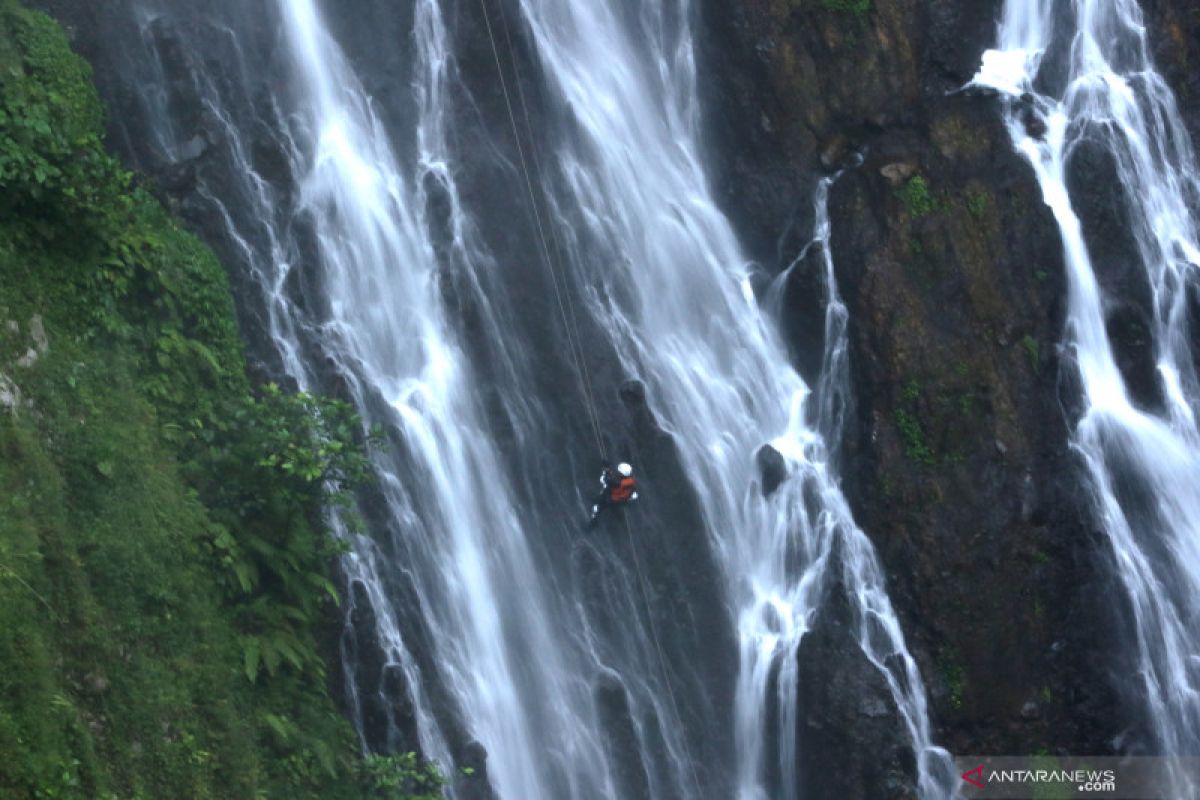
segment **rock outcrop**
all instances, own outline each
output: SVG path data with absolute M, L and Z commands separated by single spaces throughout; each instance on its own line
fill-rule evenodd
M 841 798 L 845 800 L 916 800 L 917 763 L 909 737 L 884 675 L 862 655 L 839 584 L 827 599 L 821 615 L 798 647 L 798 702 L 797 725 L 799 797 L 807 798 Z M 842 665 L 840 669 L 830 671 L 832 664 Z
M 710 0 L 703 4 L 705 63 L 719 195 L 760 264 L 773 273 L 795 263 L 810 237 L 815 179 L 842 171 L 831 192 L 832 248 L 839 286 L 850 312 L 851 371 L 857 405 L 843 442 L 844 482 L 858 520 L 875 542 L 888 576 L 890 592 L 931 695 L 935 739 L 956 752 L 1107 752 L 1121 728 L 1110 674 L 1121 669 L 1123 610 L 1110 599 L 1106 541 L 1088 512 L 1078 465 L 1067 444 L 1077 392 L 1059 354 L 1066 292 L 1058 230 L 1026 163 L 1013 152 L 996 98 L 965 87 L 994 38 L 1001 0 L 877 0 L 865 4 Z M 789 293 L 782 322 L 795 353 L 819 347 L 800 320 L 819 313 L 825 300 L 807 259 L 798 262 L 790 279 L 807 288 Z M 857 674 L 852 651 L 810 644 L 809 680 Z M 1197 17 L 1180 3 L 1152 2 L 1170 23 L 1164 38 L 1184 42 Z M 1183 46 L 1168 49 L 1180 91 L 1195 91 Z M 1136 347 L 1137 316 L 1128 317 L 1131 376 L 1146 361 Z M 1136 375 L 1147 404 L 1158 391 L 1152 375 Z

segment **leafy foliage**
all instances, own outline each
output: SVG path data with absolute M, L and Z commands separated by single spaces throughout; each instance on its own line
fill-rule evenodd
M 901 409 L 896 411 L 896 419 L 904 444 L 906 453 L 909 458 L 919 463 L 928 465 L 934 463 L 935 459 L 933 451 L 926 440 L 923 428 L 914 413 Z
M 340 550 L 326 523 L 328 506 L 349 506 L 350 491 L 368 472 L 361 424 L 345 404 L 267 386 L 255 392 L 248 381 L 225 274 L 210 252 L 177 225 L 103 148 L 103 109 L 90 82 L 90 71 L 49 18 L 0 0 L 0 374 L 18 384 L 24 405 L 0 412 L 0 754 L 0 799 L 129 800 L 165 797 L 359 800 L 365 791 L 358 743 L 326 691 L 318 633 L 337 601 L 328 566 Z M 17 366 L 33 315 L 43 316 L 51 347 L 32 366 Z M 434 797 L 434 784 L 410 783 L 411 791 Z
M 436 764 L 421 762 L 415 753 L 409 753 L 387 756 L 370 755 L 364 759 L 360 772 L 360 779 L 365 798 L 381 800 L 440 800 L 443 796 L 441 789 L 446 783 Z
M 338 594 L 327 576 L 329 563 L 344 550 L 324 527 L 323 508 L 348 505 L 347 489 L 368 479 L 370 462 L 353 438 L 362 425 L 347 403 L 300 394 L 289 395 L 273 384 L 208 423 L 192 420 L 196 455 L 191 467 L 214 519 L 212 549 L 224 572 L 221 581 L 229 598 L 236 605 L 243 629 L 244 673 L 251 682 L 257 681 L 261 666 L 272 676 L 283 666 L 323 675 L 322 660 L 305 633 L 321 620 L 323 602 L 338 602 Z
M 21 46 L 21 57 L 0 80 L 0 186 L 4 191 L 0 206 L 8 213 L 23 213 L 30 219 L 36 232 L 48 238 L 57 234 L 55 223 L 85 224 L 110 228 L 128 209 L 128 199 L 121 197 L 131 178 L 103 150 L 101 137 L 103 110 L 90 84 L 90 68 L 73 55 L 54 22 L 42 15 L 30 14 L 10 4 L 3 9 L 4 22 Z

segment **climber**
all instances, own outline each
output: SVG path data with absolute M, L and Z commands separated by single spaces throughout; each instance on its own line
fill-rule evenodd
M 599 495 L 595 498 L 592 508 L 592 516 L 588 525 L 589 530 L 595 528 L 604 509 L 611 506 L 619 507 L 638 499 L 637 482 L 633 475 L 632 467 L 627 463 L 619 463 L 615 470 L 606 462 L 603 466 L 600 480 L 603 488 Z

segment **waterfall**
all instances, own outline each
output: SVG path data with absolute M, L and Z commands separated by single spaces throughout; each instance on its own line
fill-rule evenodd
M 501 798 L 610 796 L 615 789 L 594 731 L 598 726 L 586 685 L 574 678 L 581 666 L 570 647 L 570 631 L 559 628 L 566 615 L 546 596 L 502 458 L 496 453 L 472 389 L 479 381 L 448 320 L 437 289 L 440 269 L 488 266 L 464 215 L 447 159 L 443 118 L 447 38 L 436 2 L 417 3 L 415 35 L 418 43 L 417 176 L 406 173 L 397 163 L 386 132 L 352 71 L 322 26 L 313 0 L 285 0 L 281 7 L 298 77 L 310 95 L 296 135 L 308 174 L 300 182 L 304 208 L 316 222 L 325 288 L 331 307 L 323 339 L 343 375 L 353 376 L 357 406 L 370 409 L 368 394 L 379 396 L 388 407 L 372 419 L 395 427 L 398 455 L 379 454 L 375 462 L 390 517 L 398 522 L 391 554 L 404 560 L 429 628 L 439 674 L 473 735 L 488 748 L 490 779 Z M 450 253 L 439 259 L 420 189 L 432 177 L 449 199 Z M 367 586 L 381 585 L 381 558 L 373 541 L 359 536 L 349 560 L 351 578 Z M 435 756 L 447 756 L 436 725 L 418 701 L 424 749 Z M 380 637 L 387 642 L 404 641 L 382 613 Z M 485 319 L 485 336 L 503 339 L 496 319 Z M 518 375 L 504 377 L 509 386 L 520 386 Z
M 612 8 L 586 1 L 525 0 L 525 8 L 548 79 L 556 85 L 581 132 L 555 154 L 563 184 L 560 205 L 578 208 L 585 226 L 573 232 L 572 266 L 595 276 L 587 289 L 588 309 L 614 337 L 622 362 L 647 381 L 652 405 L 680 445 L 690 482 L 699 489 L 706 527 L 724 571 L 728 601 L 738 632 L 739 664 L 735 711 L 737 758 L 736 796 L 743 800 L 768 797 L 761 781 L 767 759 L 778 760 L 784 798 L 795 798 L 796 650 L 831 582 L 842 584 L 850 602 L 862 651 L 886 677 L 909 732 L 918 762 L 922 797 L 941 796 L 948 772 L 946 754 L 931 745 L 923 687 L 886 594 L 883 577 L 869 541 L 855 523 L 830 467 L 828 447 L 818 428 L 836 435 L 846 386 L 844 309 L 833 289 L 828 318 L 830 332 L 825 380 L 816 399 L 790 364 L 772 323 L 763 313 L 751 287 L 749 268 L 728 221 L 715 205 L 698 152 L 699 124 L 687 3 L 646 7 L 632 29 Z M 791 477 L 767 500 L 760 494 L 752 456 L 767 441 L 786 459 Z M 829 257 L 828 182 L 819 184 L 817 234 L 831 286 L 834 278 Z M 765 722 L 774 709 L 783 720 L 780 753 L 763 753 Z M 807 422 L 815 398 L 822 411 L 817 428 Z M 771 691 L 774 670 L 780 670 L 776 691 Z
M 255 20 L 236 0 L 211 0 L 201 12 L 163 0 L 139 0 L 138 41 L 121 55 L 127 76 L 145 85 L 149 129 L 141 138 L 173 164 L 184 161 L 190 131 L 174 121 L 180 91 L 200 106 L 216 153 L 197 172 L 195 193 L 212 238 L 259 296 L 243 302 L 268 341 L 268 368 L 302 388 L 343 393 L 389 442 L 371 454 L 378 483 L 361 498 L 371 535 L 334 520 L 346 541 L 343 670 L 348 707 L 366 748 L 414 746 L 453 771 L 485 749 L 487 779 L 500 800 L 696 799 L 799 800 L 797 655 L 803 638 L 836 597 L 862 653 L 888 686 L 916 760 L 921 798 L 949 797 L 949 758 L 932 743 L 923 684 L 889 601 L 880 564 L 840 490 L 834 453 L 849 393 L 846 323 L 829 252 L 828 179 L 817 186 L 814 246 L 822 253 L 829 298 L 824 374 L 814 391 L 801 379 L 752 285 L 753 270 L 711 192 L 703 160 L 691 8 L 687 0 L 608 4 L 587 0 L 414 0 L 401 6 L 365 3 L 355 13 L 315 0 L 276 0 Z M 592 535 L 580 531 L 600 446 L 638 468 L 645 495 L 623 520 Z M 754 458 L 765 443 L 783 455 L 788 478 L 767 498 Z M 180 51 L 197 67 L 180 80 Z
M 1078 373 L 1083 403 L 1072 441 L 1088 471 L 1097 516 L 1111 543 L 1113 564 L 1131 608 L 1136 644 L 1133 683 L 1148 718 L 1149 740 L 1131 744 L 1168 755 L 1200 752 L 1200 554 L 1200 434 L 1195 417 L 1200 394 L 1191 339 L 1189 300 L 1200 258 L 1195 217 L 1200 192 L 1195 154 L 1170 89 L 1152 64 L 1146 26 L 1136 0 L 1074 0 L 1069 4 L 1038 0 L 1007 0 L 996 49 L 986 53 L 975 83 L 1001 92 L 1012 141 L 1030 163 L 1062 232 L 1069 291 L 1064 347 Z M 1087 187 L 1088 192 L 1114 193 L 1127 217 L 1134 246 L 1129 257 L 1148 294 L 1147 313 L 1157 399 L 1138 397 L 1116 354 L 1121 343 L 1110 334 L 1112 308 L 1123 299 L 1105 290 L 1096 262 L 1106 255 L 1087 240 L 1079 190 L 1070 188 L 1071 166 L 1084 147 L 1099 148 L 1115 164 L 1113 185 Z M 1175 796 L 1193 796 L 1197 788 L 1176 775 Z

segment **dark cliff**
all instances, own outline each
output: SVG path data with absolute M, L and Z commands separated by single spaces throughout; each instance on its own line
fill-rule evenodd
M 1077 461 L 1067 443 L 1077 391 L 1056 347 L 1062 336 L 1065 290 L 1059 232 L 1027 164 L 1013 152 L 996 97 L 964 88 L 995 38 L 1000 0 L 905 0 L 721 3 L 703 3 L 709 109 L 719 196 L 763 267 L 774 274 L 800 257 L 811 231 L 813 186 L 817 176 L 845 169 L 831 192 L 832 248 L 840 290 L 850 309 L 851 363 L 857 405 L 843 442 L 843 478 L 858 520 L 875 542 L 888 575 L 889 589 L 930 692 L 935 739 L 955 753 L 1109 752 L 1136 718 L 1119 694 L 1126 611 L 1113 598 L 1106 541 L 1088 512 Z M 1185 3 L 1156 0 L 1147 9 L 1159 60 L 1185 107 L 1200 90 L 1194 67 L 1200 14 Z M 783 323 L 798 365 L 810 380 L 815 366 L 805 355 L 820 351 L 820 312 L 826 293 L 818 260 L 810 254 L 791 271 Z M 806 721 L 810 747 L 831 753 L 861 746 L 888 724 L 860 710 L 854 727 L 835 724 L 846 713 L 834 703 L 814 708 Z M 1099 253 L 1115 248 L 1120 226 L 1101 212 L 1110 205 L 1104 174 L 1080 162 L 1073 177 L 1086 182 L 1098 210 L 1081 212 Z M 1122 367 L 1135 387 L 1149 385 L 1136 323 L 1117 328 Z M 846 654 L 824 648 L 825 662 L 804 669 L 826 679 L 843 671 Z M 815 797 L 837 789 L 822 776 L 804 779 Z M 873 796 L 893 796 L 881 783 Z

